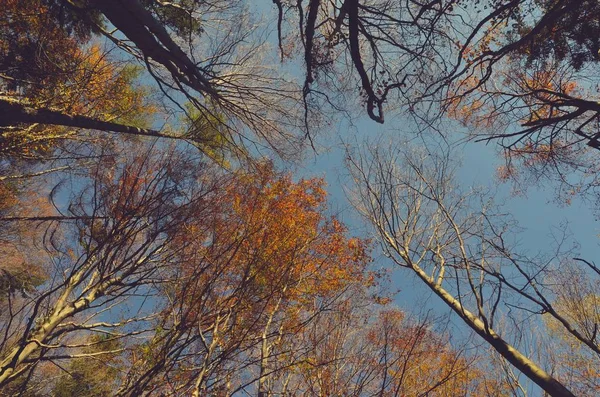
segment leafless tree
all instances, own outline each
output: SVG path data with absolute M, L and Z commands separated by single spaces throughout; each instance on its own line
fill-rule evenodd
M 509 332 L 500 333 L 497 324 L 499 318 L 507 313 L 514 317 L 518 324 L 520 316 L 533 317 L 552 317 L 573 340 L 598 354 L 598 339 L 594 330 L 598 323 L 593 315 L 574 316 L 560 304 L 561 295 L 577 290 L 567 301 L 578 308 L 577 299 L 591 294 L 579 287 L 573 268 L 558 262 L 557 258 L 530 257 L 519 253 L 514 246 L 514 222 L 498 210 L 489 196 L 475 190 L 463 192 L 455 184 L 450 156 L 396 148 L 391 150 L 377 149 L 348 155 L 348 164 L 356 185 L 356 206 L 372 225 L 386 253 L 397 265 L 412 273 L 454 311 L 458 317 L 517 369 L 552 396 L 573 395 L 557 378 L 517 348 Z M 579 269 L 589 277 L 594 277 L 597 267 L 587 262 L 587 269 Z M 524 324 L 523 328 L 513 327 L 517 335 L 528 332 Z M 558 274 L 566 275 L 559 282 L 551 281 Z

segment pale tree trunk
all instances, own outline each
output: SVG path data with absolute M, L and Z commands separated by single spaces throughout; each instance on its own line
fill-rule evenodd
M 32 358 L 43 347 L 57 347 L 47 345 L 47 341 L 51 339 L 56 328 L 66 320 L 86 310 L 94 302 L 106 294 L 109 288 L 122 282 L 126 274 L 107 276 L 102 277 L 97 270 L 92 273 L 79 297 L 70 302 L 71 296 L 75 290 L 84 280 L 90 271 L 96 264 L 96 257 L 90 257 L 65 283 L 63 291 L 54 303 L 51 313 L 48 317 L 41 317 L 38 325 L 24 338 L 22 343 L 12 349 L 0 362 L 0 388 L 15 379 L 24 370 L 17 368 Z M 142 265 L 149 257 L 145 256 L 132 263 L 132 268 L 136 268 Z
M 425 281 L 429 288 L 431 289 L 463 319 L 473 330 L 490 344 L 495 350 L 515 367 L 552 396 L 559 397 L 576 397 L 568 389 L 540 367 L 503 339 L 475 315 L 463 307 L 461 303 L 444 289 L 436 285 L 420 268 L 419 271 L 415 270 L 421 279 Z
M 267 372 L 269 350 L 267 337 L 266 333 L 263 332 L 261 344 L 261 351 L 260 370 L 258 384 L 258 397 L 268 397 L 268 382 L 269 380 Z
M 386 233 L 386 242 L 400 255 L 402 259 L 433 292 L 439 297 L 472 329 L 488 343 L 503 357 L 515 367 L 550 395 L 556 397 L 575 397 L 575 395 L 563 385 L 517 349 L 506 341 L 499 335 L 487 324 L 476 315 L 464 307 L 461 302 L 441 286 L 441 279 L 437 280 L 430 276 L 420 267 L 411 260 L 409 255 L 405 250 L 398 246 L 394 239 L 390 235 Z
M 269 317 L 261 335 L 261 350 L 260 369 L 258 383 L 258 397 L 270 397 L 269 387 L 270 375 L 268 370 L 269 362 L 269 357 L 272 347 L 269 343 L 268 338 L 270 329 L 275 316 L 283 300 L 283 298 L 289 286 L 285 285 L 282 290 L 282 295 L 278 300 Z M 280 328 L 280 338 L 282 333 Z
M 71 303 L 68 303 L 68 299 L 74 288 L 79 282 L 83 272 L 79 272 L 76 276 L 71 278 L 69 285 L 61 295 L 55 304 L 51 315 L 45 318 L 43 322 L 37 326 L 35 330 L 31 332 L 23 344 L 12 349 L 8 355 L 1 360 L 0 365 L 0 388 L 15 378 L 20 372 L 17 368 L 33 355 L 37 351 L 45 345 L 45 341 L 57 327 L 60 324 L 66 319 L 84 310 L 103 293 L 109 287 L 110 283 L 101 283 L 94 287 L 85 295 Z
M 206 394 L 206 386 L 205 382 L 211 362 L 212 356 L 220 341 L 220 328 L 222 324 L 226 325 L 229 321 L 232 312 L 230 309 L 224 318 L 219 314 L 218 314 L 213 325 L 211 340 L 209 344 L 199 323 L 198 327 L 201 339 L 206 348 L 206 352 L 200 372 L 197 377 L 192 395 L 194 397 L 199 397 Z

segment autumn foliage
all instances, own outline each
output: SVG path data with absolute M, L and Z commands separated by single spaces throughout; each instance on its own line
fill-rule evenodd
M 422 134 L 435 130 L 448 144 L 451 129 L 460 129 L 468 140 L 497 142 L 504 157 L 495 177 L 526 187 L 550 177 L 559 181 L 559 197 L 564 204 L 600 187 L 598 74 L 600 25 L 597 0 L 448 0 L 424 2 L 390 0 L 272 1 L 273 13 L 248 1 L 136 0 L 0 0 L 0 395 L 41 396 L 317 396 L 523 396 L 538 386 L 552 396 L 598 395 L 599 266 L 582 258 L 545 261 L 522 254 L 510 244 L 514 223 L 497 210 L 491 198 L 473 189 L 466 193 L 452 185 L 449 151 L 439 155 L 428 148 L 355 151 L 344 145 L 354 192 L 348 191 L 373 234 L 344 223 L 342 215 L 332 214 L 324 178 L 298 178 L 275 164 L 302 158 L 305 145 L 320 153 L 317 129 L 337 123 L 339 113 L 353 122 L 363 106 L 367 117 L 382 124 L 390 112 L 403 111 L 399 127 L 413 126 Z M 396 295 L 398 278 L 424 286 L 437 305 L 427 313 L 425 296 L 417 296 L 418 308 L 399 309 L 403 296 L 422 293 L 417 287 Z M 438 316 L 440 302 L 449 309 Z

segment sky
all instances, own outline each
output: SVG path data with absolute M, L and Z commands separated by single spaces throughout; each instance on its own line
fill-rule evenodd
M 495 172 L 503 161 L 498 155 L 495 143 L 472 142 L 455 146 L 454 152 L 460 165 L 455 179 L 462 189 L 481 187 L 494 191 L 495 201 L 503 204 L 503 209 L 518 221 L 520 230 L 516 240 L 520 249 L 530 254 L 551 254 L 556 245 L 553 236 L 566 227 L 570 237 L 564 247 L 576 246 L 575 252 L 581 257 L 593 261 L 598 251 L 598 237 L 600 233 L 600 225 L 590 205 L 577 198 L 569 205 L 556 203 L 554 187 L 549 183 L 530 187 L 526 193 L 516 194 L 511 184 L 499 180 Z M 422 145 L 422 141 L 410 128 L 410 124 L 400 115 L 381 126 L 364 115 L 353 126 L 342 119 L 334 130 L 323 132 L 316 137 L 318 152 L 307 154 L 305 161 L 293 171 L 297 177 L 323 177 L 328 184 L 329 211 L 341 218 L 355 235 L 370 236 L 368 228 L 349 202 L 346 192 L 351 188 L 344 163 L 344 152 L 341 142 L 362 144 L 366 140 L 372 141 L 393 142 L 412 138 L 415 146 Z M 429 291 L 402 272 L 394 272 L 390 291 L 401 290 L 395 297 L 395 304 L 408 311 L 414 309 L 416 303 L 422 301 L 424 294 Z M 375 267 L 393 266 L 388 259 L 374 251 Z M 430 307 L 436 310 L 448 310 L 434 297 Z M 449 135 L 459 139 L 465 136 L 458 133 Z

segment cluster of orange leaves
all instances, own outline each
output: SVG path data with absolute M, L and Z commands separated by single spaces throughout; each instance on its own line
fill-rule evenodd
M 466 76 L 453 82 L 449 87 L 446 99 L 445 107 L 450 117 L 460 121 L 464 124 L 476 128 L 492 129 L 501 115 L 510 115 L 514 112 L 521 113 L 524 108 L 527 113 L 521 117 L 521 123 L 528 123 L 556 116 L 553 104 L 563 101 L 563 96 L 575 96 L 580 94 L 580 88 L 575 80 L 571 79 L 568 74 L 549 65 L 535 69 L 531 66 L 524 67 L 522 59 L 508 57 L 505 64 L 496 63 L 494 67 L 494 75 L 484 82 L 481 81 L 482 76 L 487 76 L 488 71 L 485 62 L 474 64 L 476 59 L 492 49 L 494 44 L 500 44 L 497 38 L 500 25 L 493 29 L 489 29 L 476 45 L 464 48 L 462 52 L 463 59 L 470 68 Z M 461 49 L 461 43 L 456 43 L 457 47 Z
M 9 287 L 27 291 L 34 285 L 40 284 L 45 278 L 46 274 L 41 253 L 44 249 L 36 244 L 38 239 L 43 232 L 40 228 L 27 224 L 0 221 L 0 292 L 5 293 L 9 284 L 14 284 Z M 34 191 L 35 187 L 27 188 L 5 180 L 0 182 L 0 217 L 23 216 L 41 216 L 46 215 L 51 211 L 49 203 L 41 193 Z M 0 296 L 0 303 L 4 297 L 4 296 Z
M 78 57 L 80 41 L 75 38 L 68 36 L 63 28 L 52 20 L 48 6 L 41 0 L 30 0 L 26 1 L 12 0 L 5 0 L 1 2 L 2 10 L 0 17 L 0 24 L 3 35 L 7 36 L 5 40 L 0 40 L 0 56 L 37 79 L 35 89 L 43 86 L 52 85 L 57 76 L 69 71 L 65 69 L 70 62 Z M 9 53 L 19 48 L 23 48 L 22 53 Z M 33 58 L 25 58 L 36 56 L 37 62 L 30 62 Z
M 522 122 L 531 122 L 557 116 L 553 112 L 553 103 L 561 101 L 561 97 L 557 94 L 562 94 L 570 96 L 577 95 L 579 88 L 577 82 L 572 80 L 565 80 L 553 70 L 536 70 L 531 73 L 527 73 L 520 70 L 510 70 L 510 77 L 507 76 L 506 81 L 507 85 L 512 86 L 516 93 L 522 94 L 523 101 L 527 106 L 529 110 L 529 115 Z
M 492 128 L 496 119 L 496 109 L 484 98 L 480 80 L 474 73 L 467 77 L 451 85 L 445 105 L 447 110 L 448 116 L 459 121 L 466 126 L 471 126 L 475 128 Z
M 216 282 L 223 283 L 219 290 L 222 296 L 234 294 L 233 290 L 242 286 L 253 298 L 240 300 L 230 296 L 239 305 L 246 305 L 250 318 L 274 305 L 287 312 L 286 317 L 291 321 L 306 308 L 311 307 L 315 299 L 325 299 L 341 292 L 347 284 L 358 282 L 368 286 L 375 282 L 375 276 L 366 270 L 369 263 L 368 241 L 348 237 L 346 227 L 335 218 L 326 216 L 324 181 L 320 179 L 306 179 L 294 182 L 290 175 L 279 175 L 270 164 L 262 164 L 255 172 L 238 174 L 222 188 L 212 216 L 187 220 L 184 232 L 176 237 L 175 244 L 187 247 L 185 255 L 190 258 L 201 258 L 203 263 L 213 263 L 213 269 L 197 279 L 199 283 Z M 181 266 L 190 266 L 184 272 L 193 273 L 193 261 L 187 261 Z M 213 272 L 219 273 L 219 277 L 210 277 Z M 250 301 L 257 302 L 259 306 L 253 306 Z M 191 296 L 187 296 L 191 302 L 195 299 Z
M 374 346 L 383 351 L 385 349 L 388 365 L 387 371 L 390 382 L 388 395 L 395 395 L 396 391 L 400 390 L 401 395 L 415 394 L 427 392 L 428 395 L 466 395 L 478 388 L 483 386 L 482 371 L 474 366 L 472 362 L 450 346 L 441 335 L 435 333 L 423 324 L 412 324 L 405 317 L 404 313 L 398 310 L 390 309 L 380 313 L 379 317 L 369 333 L 368 338 Z M 437 388 L 436 386 L 440 380 L 444 381 Z M 381 366 L 382 362 L 377 362 L 374 366 Z M 490 383 L 485 386 L 490 388 Z
M 501 181 L 506 182 L 512 181 L 519 185 L 523 183 L 523 179 L 531 172 L 535 173 L 549 165 L 552 166 L 557 163 L 568 163 L 577 158 L 578 153 L 575 147 L 557 139 L 551 144 L 528 141 L 505 152 L 505 164 L 498 167 L 496 171 L 496 175 Z M 560 194 L 561 200 L 565 205 L 570 205 L 572 200 L 579 192 L 579 188 L 574 187 L 565 191 Z M 514 190 L 516 194 L 521 193 L 517 190 Z
M 76 68 L 68 80 L 61 83 L 57 91 L 61 95 L 53 97 L 52 104 L 72 114 L 78 114 L 96 118 L 106 121 L 113 121 L 121 119 L 126 119 L 134 115 L 138 118 L 149 115 L 156 110 L 146 102 L 147 91 L 140 87 L 134 86 L 134 80 L 137 76 L 138 72 L 134 67 L 125 65 L 111 59 L 109 52 L 103 49 L 96 43 L 79 51 Z M 49 97 L 55 93 L 48 93 Z

